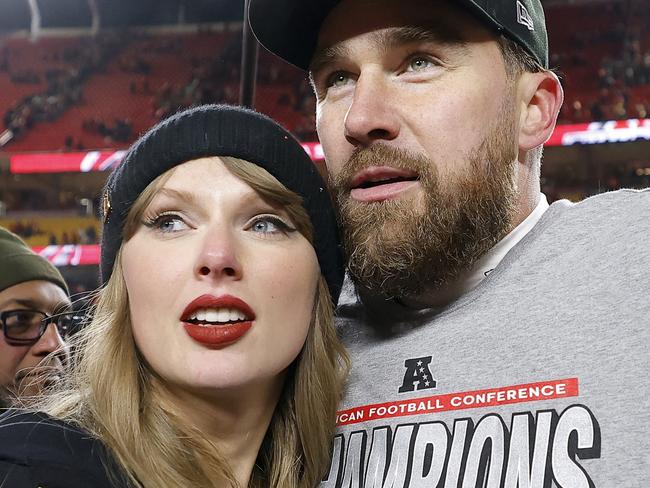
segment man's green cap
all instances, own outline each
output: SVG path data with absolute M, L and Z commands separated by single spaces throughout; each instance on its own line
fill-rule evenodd
M 15 285 L 30 281 L 42 280 L 51 282 L 63 289 L 68 296 L 69 294 L 68 287 L 58 269 L 44 258 L 33 252 L 22 239 L 15 234 L 0 226 L 0 292 Z
M 308 70 L 310 62 L 316 48 L 321 25 L 329 14 L 341 0 L 250 0 L 248 16 L 253 32 L 261 44 L 273 53 L 301 69 Z M 451 0 L 466 9 L 485 25 L 497 32 L 502 33 L 527 50 L 543 68 L 548 68 L 548 42 L 545 18 L 541 0 Z

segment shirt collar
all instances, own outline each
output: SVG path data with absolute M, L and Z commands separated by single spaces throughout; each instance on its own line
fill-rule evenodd
M 495 269 L 509 251 L 535 226 L 549 206 L 546 196 L 541 192 L 538 203 L 533 211 L 517 226 L 494 246 L 470 268 L 453 281 L 437 292 L 430 303 L 430 307 L 437 308 L 443 307 L 472 290 Z

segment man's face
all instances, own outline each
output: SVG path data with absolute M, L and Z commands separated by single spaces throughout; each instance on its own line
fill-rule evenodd
M 449 4 L 427 0 L 344 0 L 331 12 L 320 30 L 319 46 L 312 61 L 312 77 L 317 99 L 317 126 L 340 209 L 352 277 L 371 292 L 392 296 L 412 296 L 437 288 L 468 267 L 510 230 L 514 210 L 517 143 L 515 89 L 507 74 L 496 38 L 466 13 Z
M 54 324 L 50 322 L 45 332 L 37 342 L 31 345 L 15 345 L 7 341 L 4 334 L 0 334 L 0 385 L 15 391 L 18 395 L 34 395 L 38 393 L 43 385 L 40 380 L 44 376 L 39 373 L 62 372 L 63 366 L 60 356 L 47 357 L 51 353 L 60 349 L 64 355 L 65 345 Z M 0 291 L 0 312 L 15 310 L 37 310 L 45 313 L 50 316 L 70 309 L 70 302 L 64 291 L 59 286 L 47 281 L 30 281 L 15 285 L 4 290 Z

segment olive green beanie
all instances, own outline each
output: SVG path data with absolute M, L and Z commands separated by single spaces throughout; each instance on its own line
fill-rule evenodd
M 41 280 L 52 282 L 62 288 L 69 295 L 68 288 L 62 276 L 55 266 L 44 258 L 34 253 L 20 237 L 0 226 L 0 291 L 21 283 L 30 281 Z

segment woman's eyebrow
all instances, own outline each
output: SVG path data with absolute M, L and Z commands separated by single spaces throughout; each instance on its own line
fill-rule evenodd
M 177 200 L 179 200 L 190 205 L 199 205 L 199 200 L 196 194 L 188 191 L 182 190 L 177 190 L 172 188 L 164 187 L 156 191 L 156 196 L 160 195 Z
M 175 201 L 179 201 L 186 204 L 200 209 L 203 203 L 198 193 L 196 193 L 184 190 L 179 190 L 167 187 L 163 187 L 157 191 L 154 199 L 160 195 L 163 197 L 169 198 Z M 254 190 L 250 189 L 249 191 L 239 197 L 241 205 L 248 205 L 260 203 L 275 209 L 275 206 L 269 202 Z

